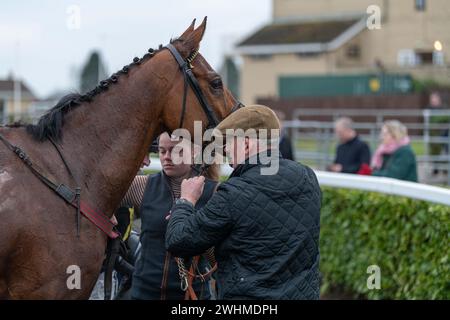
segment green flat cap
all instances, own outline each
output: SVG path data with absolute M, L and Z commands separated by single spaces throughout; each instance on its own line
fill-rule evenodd
M 274 111 L 268 107 L 261 105 L 250 105 L 239 109 L 231 114 L 219 123 L 215 129 L 218 130 L 223 136 L 230 135 L 230 128 L 234 131 L 240 129 L 247 132 L 250 129 L 255 129 L 258 138 L 261 129 L 267 130 L 267 138 L 271 138 L 271 129 L 280 129 L 280 123 Z M 240 135 L 232 133 L 233 136 Z M 216 130 L 216 135 L 219 133 Z

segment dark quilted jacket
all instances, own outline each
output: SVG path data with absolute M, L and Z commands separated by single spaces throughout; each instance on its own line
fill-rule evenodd
M 309 168 L 296 162 L 280 158 L 278 174 L 272 175 L 260 175 L 262 164 L 249 164 L 249 160 L 235 169 L 227 182 L 220 185 L 216 192 L 203 209 L 196 210 L 188 204 L 177 204 L 173 209 L 166 235 L 166 248 L 176 255 L 196 255 L 214 245 L 218 263 L 217 282 L 219 299 L 319 299 L 319 237 L 321 192 L 314 172 Z

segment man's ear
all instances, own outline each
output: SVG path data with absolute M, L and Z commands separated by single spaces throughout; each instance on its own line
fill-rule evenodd
M 245 137 L 245 153 L 246 157 L 249 155 L 250 151 L 253 146 L 253 141 L 251 141 L 249 137 Z

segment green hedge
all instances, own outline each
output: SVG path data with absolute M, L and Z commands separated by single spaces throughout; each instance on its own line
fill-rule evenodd
M 320 248 L 321 252 L 322 293 L 327 294 L 332 287 L 338 286 L 346 291 L 372 299 L 450 299 L 449 237 L 450 227 L 450 207 L 400 197 L 360 191 L 323 188 L 323 204 L 321 214 L 321 229 Z M 367 285 L 368 274 L 366 269 L 371 265 L 379 265 L 381 272 L 381 290 L 368 290 Z

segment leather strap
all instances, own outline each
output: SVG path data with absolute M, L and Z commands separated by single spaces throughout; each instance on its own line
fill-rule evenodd
M 80 200 L 79 190 L 75 191 L 63 184 L 58 184 L 43 174 L 43 170 L 38 166 L 34 164 L 25 152 L 21 148 L 10 143 L 4 136 L 0 134 L 0 139 L 30 170 L 37 178 L 55 192 L 55 193 L 69 204 L 76 208 L 78 213 L 82 213 L 85 217 L 111 238 L 116 239 L 120 234 L 114 230 L 115 226 L 114 225 L 105 214 L 94 209 L 84 202 Z M 77 229 L 78 233 L 79 229 Z
M 119 232 L 115 230 L 115 226 L 110 220 L 108 216 L 101 212 L 91 208 L 86 202 L 80 201 L 80 210 L 82 214 L 102 231 L 110 238 L 114 239 L 120 236 Z M 72 203 L 75 208 L 77 206 Z
M 106 263 L 106 267 L 104 273 L 104 300 L 111 300 L 112 292 L 112 276 L 117 257 L 119 256 L 120 242 L 120 238 L 116 238 L 108 242 L 107 253 Z
M 204 111 L 208 119 L 208 124 L 207 128 L 211 128 L 217 126 L 218 122 L 217 118 L 212 108 L 211 108 L 202 92 L 198 82 L 193 73 L 191 68 L 189 66 L 189 62 L 185 61 L 178 51 L 172 44 L 168 44 L 166 47 L 171 53 L 173 55 L 179 66 L 180 71 L 182 72 L 185 78 L 185 91 L 187 91 L 186 80 L 192 89 Z M 184 98 L 181 119 L 184 119 L 185 107 L 186 102 Z M 182 125 L 182 120 L 180 122 Z
M 193 257 L 190 269 L 188 273 L 188 286 L 185 295 L 185 300 L 198 300 L 197 296 L 192 286 L 194 278 L 195 278 L 195 271 L 197 268 L 200 257 L 201 256 L 197 256 Z

